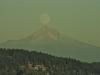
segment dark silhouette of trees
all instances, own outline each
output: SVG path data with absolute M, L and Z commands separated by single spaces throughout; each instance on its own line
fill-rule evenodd
M 22 70 L 19 70 L 17 73 L 17 75 L 22 75 L 23 74 Z
M 81 62 L 78 60 L 77 60 L 70 58 L 65 58 L 53 56 L 48 54 L 34 51 L 30 51 L 21 49 L 6 49 L 0 48 L 0 75 L 49 75 L 47 74 L 52 75 L 100 75 L 100 62 L 96 62 L 92 63 Z M 37 70 L 33 70 L 29 68 L 28 63 L 30 60 L 30 64 L 31 63 L 33 68 L 37 65 L 44 65 L 46 69 L 46 71 L 43 71 L 42 68 L 40 68 Z

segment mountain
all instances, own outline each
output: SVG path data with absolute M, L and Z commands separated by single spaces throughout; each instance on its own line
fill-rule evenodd
M 50 28 L 46 26 L 43 27 L 31 35 L 25 38 L 18 40 L 10 40 L 6 42 L 0 44 L 0 47 L 5 48 L 21 48 L 29 50 L 41 51 L 42 52 L 47 53 L 58 56 L 65 57 L 69 57 L 77 59 L 82 61 L 89 62 L 93 62 L 100 61 L 99 56 L 100 58 L 100 47 L 92 46 L 94 45 L 87 44 L 71 38 L 64 35 L 58 32 L 56 29 Z

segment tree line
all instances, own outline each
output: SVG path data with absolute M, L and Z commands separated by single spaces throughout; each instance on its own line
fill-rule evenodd
M 20 49 L 10 49 L 0 48 L 0 75 L 47 75 L 45 74 L 52 75 L 100 75 L 100 62 L 96 62 L 92 63 L 82 62 L 78 60 L 76 60 L 72 58 L 64 58 L 50 55 L 50 54 L 33 51 L 31 51 Z M 46 69 L 46 71 L 42 71 L 40 67 L 38 70 L 33 70 L 29 68 L 28 63 L 29 61 L 32 65 L 32 67 L 35 67 L 37 65 L 44 65 Z M 24 68 L 21 68 L 21 66 L 24 66 Z

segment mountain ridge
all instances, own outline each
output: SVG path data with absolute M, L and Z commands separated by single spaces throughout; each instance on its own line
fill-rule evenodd
M 43 27 L 31 35 L 25 38 L 18 40 L 8 41 L 4 43 L 0 44 L 0 47 L 7 48 L 21 48 L 29 50 L 33 50 L 40 51 L 46 53 L 47 53 L 58 56 L 65 57 L 69 57 L 78 59 L 82 61 L 89 61 L 87 62 L 99 61 L 100 53 L 100 47 L 92 46 L 94 45 L 87 44 L 71 38 L 64 35 L 58 32 L 56 29 L 50 28 L 46 26 Z

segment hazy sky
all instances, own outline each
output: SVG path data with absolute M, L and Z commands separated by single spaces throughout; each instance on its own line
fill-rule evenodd
M 0 43 L 4 42 L 8 40 L 17 40 L 28 36 L 31 34 L 32 34 L 39 29 L 45 25 L 41 23 L 39 19 L 40 15 L 44 14 L 48 14 L 50 17 L 50 22 L 46 25 L 48 26 L 56 29 L 61 33 L 67 36 L 78 40 L 81 41 L 88 43 L 93 45 L 100 46 L 100 0 L 0 0 Z

